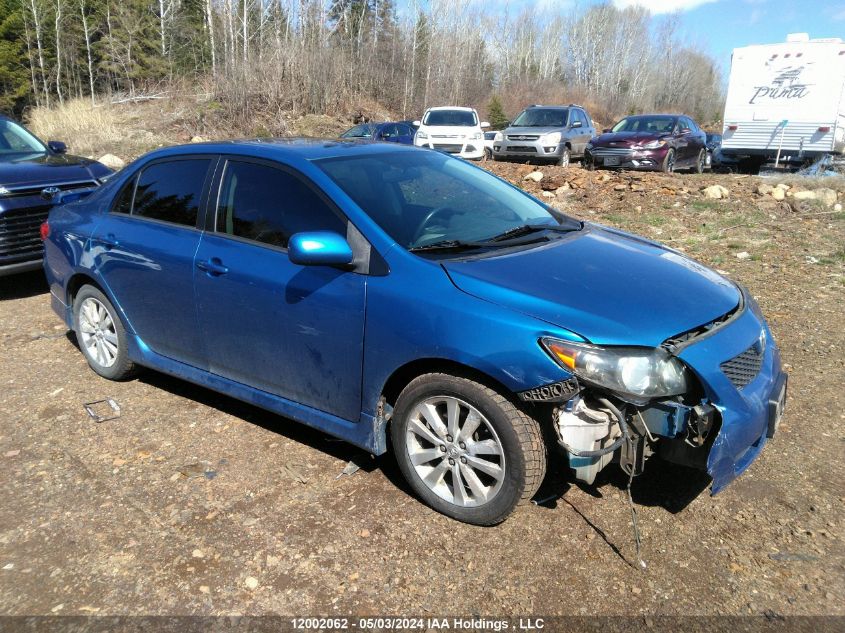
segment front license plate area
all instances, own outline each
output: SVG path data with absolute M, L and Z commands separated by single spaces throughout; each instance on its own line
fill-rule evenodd
M 620 163 L 620 158 L 616 156 L 609 156 L 604 158 L 604 165 L 607 166 L 618 166 Z

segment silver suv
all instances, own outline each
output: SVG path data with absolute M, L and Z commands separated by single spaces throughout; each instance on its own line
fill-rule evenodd
M 583 156 L 587 143 L 594 137 L 596 132 L 591 119 L 584 108 L 575 104 L 564 106 L 554 106 L 532 105 L 523 110 L 503 132 L 497 132 L 493 145 L 493 160 L 538 158 L 553 161 L 562 166 L 567 166 L 572 158 L 579 158 Z

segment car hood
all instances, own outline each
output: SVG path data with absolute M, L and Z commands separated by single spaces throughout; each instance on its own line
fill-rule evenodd
M 32 186 L 79 181 L 89 181 L 93 179 L 100 179 L 111 171 L 100 163 L 93 160 L 71 155 L 39 154 L 22 155 L 13 159 L 0 161 L 0 185 L 7 188 Z
M 605 133 L 595 138 L 591 141 L 593 146 L 626 146 L 639 145 L 664 138 L 671 135 L 664 133 L 634 132 L 619 132 L 617 133 Z
M 481 132 L 481 128 L 477 126 L 423 126 L 418 129 L 424 132 L 431 136 L 435 135 L 439 136 L 454 137 L 459 137 L 462 135 L 466 137 L 470 137 L 475 134 Z
M 541 135 L 553 132 L 559 132 L 563 130 L 563 127 L 540 126 L 536 127 L 526 126 L 521 126 L 517 127 L 509 127 L 504 132 L 505 135 Z
M 537 318 L 575 333 L 596 344 L 656 347 L 669 338 L 710 322 L 734 309 L 740 301 L 740 292 L 734 284 L 711 270 L 677 252 L 640 238 L 594 225 L 588 225 L 584 230 L 543 246 L 497 256 L 443 262 L 443 266 L 456 286 L 466 293 Z

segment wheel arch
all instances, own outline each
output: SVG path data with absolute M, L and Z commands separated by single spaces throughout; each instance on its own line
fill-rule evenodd
M 501 382 L 490 375 L 472 366 L 450 359 L 433 357 L 413 360 L 395 369 L 387 379 L 381 389 L 380 396 L 387 404 L 394 406 L 399 395 L 410 382 L 419 376 L 431 373 L 444 373 L 473 380 L 490 388 L 504 396 L 516 401 L 513 396 L 514 392 Z
M 89 274 L 82 272 L 78 272 L 73 274 L 67 282 L 65 292 L 67 305 L 72 308 L 75 298 L 81 288 L 85 285 L 91 285 L 96 288 L 105 295 L 113 302 L 109 294 L 100 283 Z
M 102 293 L 111 303 L 114 307 L 118 317 L 127 333 L 134 333 L 134 330 L 129 322 L 127 317 L 124 313 L 122 308 L 105 284 L 101 283 L 92 275 L 88 272 L 84 271 L 77 271 L 69 278 L 65 288 L 65 297 L 69 312 L 70 318 L 70 326 L 72 329 L 74 324 L 73 305 L 76 296 L 81 288 L 85 285 L 90 285 Z

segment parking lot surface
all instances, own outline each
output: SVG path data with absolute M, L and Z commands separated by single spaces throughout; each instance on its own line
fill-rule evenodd
M 536 498 L 543 503 L 524 507 L 499 527 L 480 528 L 458 523 L 435 513 L 411 496 L 390 455 L 374 459 L 319 432 L 210 391 L 147 370 L 130 382 L 111 383 L 91 372 L 63 325 L 50 309 L 47 289 L 40 273 L 0 279 L 0 591 L 0 612 L 13 615 L 228 614 L 470 615 L 475 614 L 845 614 L 845 553 L 843 549 L 845 414 L 845 319 L 842 250 L 845 240 L 845 219 L 835 216 L 755 207 L 730 204 L 695 207 L 697 197 L 678 194 L 665 200 L 656 192 L 666 179 L 640 193 L 629 184 L 622 199 L 601 193 L 598 177 L 573 167 L 565 172 L 586 180 L 571 198 L 559 192 L 557 201 L 579 215 L 669 241 L 749 286 L 769 318 L 790 373 L 790 400 L 780 431 L 749 471 L 716 497 L 709 497 L 706 478 L 693 471 L 653 461 L 633 486 L 647 569 L 637 570 L 624 478 L 615 466 L 602 473 L 594 487 L 580 487 L 555 465 Z M 86 413 L 82 404 L 112 397 L 121 407 L 119 418 L 96 424 Z M 702 232 L 702 220 L 719 230 L 753 219 L 753 227 Z M 355 474 L 339 476 L 351 458 L 365 466 Z M 841 253 L 827 262 L 818 253 Z

